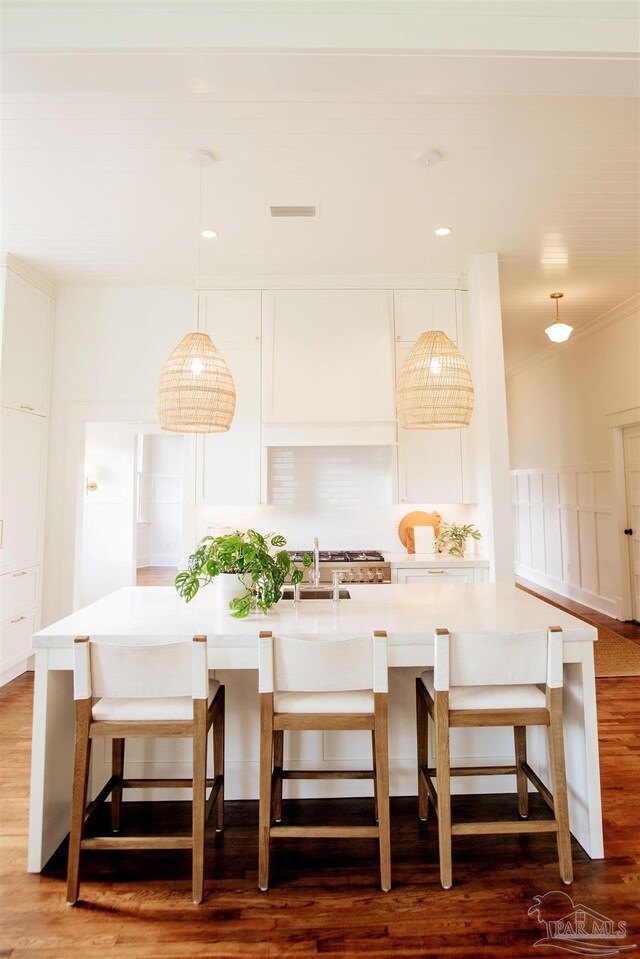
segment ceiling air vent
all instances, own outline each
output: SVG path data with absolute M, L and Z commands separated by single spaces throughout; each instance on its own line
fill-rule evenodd
M 270 205 L 270 212 L 272 217 L 315 217 L 317 214 L 317 208 L 315 205 L 311 206 L 278 206 Z

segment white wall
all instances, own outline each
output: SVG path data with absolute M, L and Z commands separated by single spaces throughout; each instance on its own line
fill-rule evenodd
M 637 304 L 611 313 L 612 320 L 588 335 L 570 339 L 566 345 L 548 350 L 544 358 L 508 377 L 507 390 L 517 571 L 527 578 L 615 616 L 621 607 L 622 588 L 618 538 L 622 535 L 616 523 L 616 513 L 612 433 L 606 423 L 606 415 L 640 405 L 640 313 Z
M 182 550 L 182 462 L 183 436 L 174 434 L 149 435 L 143 440 L 148 449 L 149 506 L 150 510 L 149 523 L 150 529 L 148 566 L 176 566 L 179 562 Z
M 192 327 L 193 295 L 191 289 L 182 287 L 98 288 L 60 288 L 57 297 L 57 315 L 54 355 L 45 555 L 43 626 L 67 614 L 72 610 L 78 503 L 82 501 L 84 450 L 74 439 L 79 406 L 98 405 L 109 408 L 104 418 L 114 421 L 127 416 L 127 405 L 148 406 L 153 412 L 158 375 L 164 362 L 181 337 Z

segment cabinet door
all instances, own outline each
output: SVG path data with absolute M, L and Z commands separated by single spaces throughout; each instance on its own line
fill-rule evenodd
M 230 430 L 224 433 L 197 436 L 196 501 L 197 506 L 252 505 L 260 502 L 261 454 L 261 425 L 260 421 L 261 375 L 260 343 L 221 344 L 221 349 L 235 382 L 237 397 L 236 411 Z
M 0 675 L 27 660 L 31 653 L 31 645 L 33 633 L 37 631 L 38 625 L 38 610 L 34 609 L 27 612 L 15 615 L 0 621 Z M 12 677 L 3 677 L 4 680 Z
M 208 291 L 200 293 L 200 321 L 202 329 L 211 337 L 216 346 L 230 342 L 259 342 L 261 337 L 261 290 L 249 290 L 247 291 Z
M 31 285 L 11 271 L 7 269 L 3 327 L 2 352 L 2 405 L 16 409 L 43 415 L 48 414 L 49 398 L 51 348 L 53 327 L 53 300 L 46 293 Z
M 2 519 L 2 547 L 0 551 L 0 565 L 6 571 L 37 565 L 40 561 L 43 509 L 43 482 L 46 457 L 46 442 L 47 420 L 35 415 L 2 409 L 2 436 L 1 441 L 3 480 L 2 487 L 2 501 L 0 515 Z
M 396 420 L 393 378 L 391 296 L 386 290 L 287 290 L 265 294 L 264 339 L 264 389 L 263 410 L 265 423 L 378 423 Z
M 28 569 L 17 570 L 0 576 L 0 608 L 5 616 L 11 616 L 37 606 L 39 602 L 39 593 L 40 567 L 36 566 Z
M 458 341 L 456 306 L 456 293 L 452 290 L 436 290 L 432 292 L 420 290 L 402 290 L 394 292 L 395 333 L 396 341 L 414 343 L 422 333 L 428 330 L 441 330 L 455 342 Z
M 453 582 L 474 582 L 474 572 L 472 567 L 468 568 L 460 567 L 444 567 L 422 568 L 401 568 L 396 570 L 396 582 L 404 584 L 448 581 Z
M 461 430 L 407 430 L 398 426 L 398 485 L 400 502 L 437 504 L 450 503 L 464 502 L 463 475 L 463 463 L 464 443 Z M 397 344 L 396 349 L 397 375 L 411 347 L 409 344 Z

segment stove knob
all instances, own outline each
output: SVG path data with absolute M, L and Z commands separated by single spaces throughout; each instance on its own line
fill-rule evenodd
M 377 583 L 382 583 L 384 578 L 382 570 L 378 568 L 375 572 L 375 578 Z

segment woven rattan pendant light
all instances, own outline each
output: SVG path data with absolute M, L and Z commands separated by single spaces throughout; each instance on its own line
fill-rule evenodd
M 197 332 L 187 334 L 173 351 L 164 365 L 157 388 L 157 406 L 161 426 L 164 430 L 182 433 L 213 433 L 226 431 L 230 428 L 235 411 L 236 395 L 234 382 L 226 362 L 207 334 L 200 332 L 199 312 L 200 308 L 200 250 L 202 219 L 202 183 L 204 163 L 213 161 L 213 156 L 205 151 L 199 151 L 195 156 L 200 162 L 199 219 L 196 296 L 197 300 Z
M 451 339 L 442 331 L 431 329 L 421 335 L 407 356 L 400 371 L 396 394 L 398 420 L 401 427 L 406 429 L 437 430 L 468 427 L 473 409 L 474 391 L 471 376 L 465 359 Z M 429 182 L 429 166 L 442 158 L 436 150 L 425 156 L 427 192 L 427 228 L 428 232 L 430 327 L 434 327 Z

